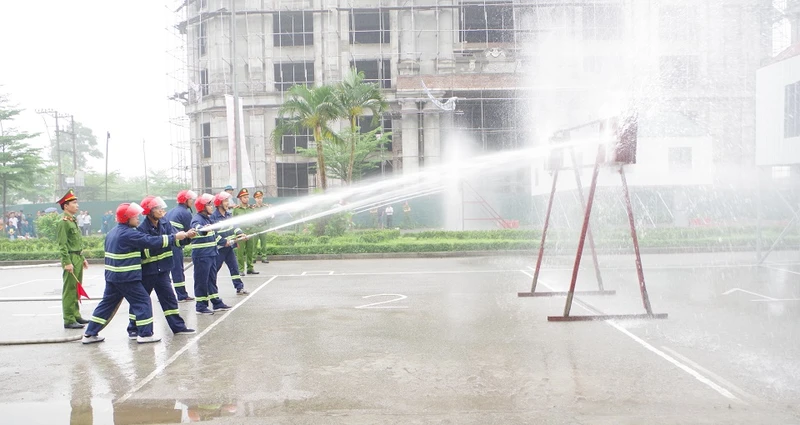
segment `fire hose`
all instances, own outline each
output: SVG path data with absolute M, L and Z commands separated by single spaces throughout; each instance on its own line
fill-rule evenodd
M 16 340 L 0 340 L 0 346 L 25 345 L 59 343 L 78 341 L 82 339 L 83 335 L 81 332 L 81 335 L 65 337 L 55 338 L 26 339 Z M 17 301 L 52 301 L 61 300 L 61 297 L 18 297 L 16 298 L 3 298 L 0 302 Z M 113 318 L 116 314 L 122 302 L 120 302 L 115 309 L 113 313 L 110 317 Z M 190 270 L 194 263 L 190 263 L 184 267 L 184 271 Z M 104 324 L 101 330 L 105 328 L 107 324 Z

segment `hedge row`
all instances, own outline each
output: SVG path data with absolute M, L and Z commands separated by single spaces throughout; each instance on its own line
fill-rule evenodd
M 338 254 L 363 253 L 394 253 L 468 251 L 521 250 L 538 249 L 538 241 L 519 239 L 502 240 L 496 239 L 425 239 L 399 238 L 376 243 L 356 241 L 334 241 L 285 245 L 268 245 L 268 255 Z M 757 242 L 753 237 L 735 236 L 724 238 L 713 237 L 679 240 L 651 238 L 642 238 L 640 245 L 644 248 L 684 248 L 713 251 L 747 248 L 755 248 Z M 45 251 L 30 251 L 0 252 L 0 260 L 58 260 L 58 252 L 53 250 Z M 626 249 L 632 246 L 630 239 L 596 239 L 596 246 L 601 249 Z M 576 240 L 549 241 L 547 245 L 549 249 L 570 250 L 576 249 Z M 794 235 L 784 238 L 780 245 L 781 248 L 796 247 L 800 241 L 800 237 Z M 103 249 L 92 248 L 84 251 L 86 258 L 103 258 Z M 189 250 L 185 250 L 185 255 L 189 254 Z

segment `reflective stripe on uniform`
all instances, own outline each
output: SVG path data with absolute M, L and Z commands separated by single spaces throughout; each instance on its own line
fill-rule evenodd
M 142 326 L 153 323 L 154 319 L 151 317 L 146 319 L 136 321 L 136 326 Z
M 119 267 L 107 265 L 105 265 L 105 270 L 117 273 L 121 273 L 139 270 L 141 270 L 141 264 L 136 264 L 138 265 L 125 266 Z
M 136 320 L 136 316 L 133 314 L 129 314 L 129 319 L 132 320 Z
M 214 242 L 207 242 L 205 243 L 199 243 L 192 245 L 192 248 L 195 249 L 199 249 L 204 248 L 217 246 L 215 245 L 218 243 Z
M 162 245 L 163 248 L 167 248 L 169 245 L 169 239 L 168 235 L 162 235 L 163 244 Z
M 181 223 L 173 221 L 170 221 L 170 224 L 174 227 L 180 229 L 184 229 L 184 227 Z
M 177 309 L 173 309 L 175 310 L 167 310 L 163 311 L 163 313 L 165 316 L 172 315 L 177 315 L 179 314 L 179 310 Z
M 213 293 L 215 294 L 210 294 L 208 297 L 209 300 L 214 299 L 215 299 L 219 298 L 219 294 L 217 293 Z
M 185 287 L 186 282 L 173 282 L 173 286 L 177 288 L 178 287 Z
M 93 315 L 90 319 L 90 321 L 103 325 L 105 325 L 107 324 L 107 320 L 94 316 Z
M 235 280 L 236 279 L 241 279 L 241 276 L 239 275 L 231 275 L 231 278 Z
M 210 297 L 206 296 L 204 297 L 196 296 L 195 299 L 196 302 L 200 302 L 209 301 Z
M 122 254 L 117 254 L 109 252 L 105 252 L 104 256 L 106 258 L 118 260 L 130 259 L 139 258 L 141 254 L 139 254 L 141 253 L 137 251 L 135 252 L 128 253 Z
M 172 257 L 173 255 L 172 251 L 171 250 L 163 253 L 154 257 L 150 257 L 142 260 L 142 264 L 146 264 Z

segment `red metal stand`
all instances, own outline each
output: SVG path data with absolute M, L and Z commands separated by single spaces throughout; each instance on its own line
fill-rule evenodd
M 538 255 L 531 286 L 530 292 L 518 292 L 518 297 L 537 297 L 570 296 L 570 293 L 566 291 L 536 291 L 539 276 L 544 254 L 544 250 L 557 184 L 560 168 L 560 164 L 553 168 L 553 181 L 546 211 Z M 594 242 L 592 234 L 587 225 L 583 230 L 581 240 L 588 236 L 590 250 L 592 257 L 599 290 L 593 291 L 577 291 L 581 295 L 615 295 L 617 291 L 604 289 L 603 283 L 598 261 Z M 569 148 L 572 161 L 578 196 L 582 208 L 586 208 L 582 187 L 579 169 L 577 165 L 574 150 Z M 590 203 L 593 198 L 593 185 L 590 194 Z M 582 242 L 578 251 L 582 253 L 583 247 Z
M 548 316 L 548 321 L 564 322 L 571 321 L 612 320 L 635 319 L 666 319 L 668 314 L 653 314 L 645 284 L 635 223 L 627 183 L 622 165 L 619 166 L 624 198 L 633 242 L 637 274 L 642 300 L 646 314 L 624 314 L 618 315 L 600 314 L 580 316 L 571 316 L 570 312 L 574 298 L 576 283 L 584 245 L 588 230 L 600 166 L 604 162 L 605 150 L 600 145 L 595 163 L 579 242 L 563 316 Z

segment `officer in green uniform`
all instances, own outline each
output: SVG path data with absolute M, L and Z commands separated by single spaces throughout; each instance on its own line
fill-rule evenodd
M 57 239 L 63 271 L 62 308 L 64 324 L 65 329 L 81 329 L 88 321 L 83 319 L 80 313 L 77 290 L 77 282 L 82 281 L 84 268 L 88 268 L 88 263 L 82 255 L 83 245 L 81 231 L 77 225 L 75 215 L 79 210 L 78 200 L 73 191 L 69 190 L 58 202 L 64 212 L 57 225 Z
M 247 275 L 256 274 L 260 274 L 254 268 L 254 260 L 256 240 L 249 238 L 245 241 L 239 241 L 236 254 L 238 262 L 240 273 L 246 272 Z M 255 211 L 249 203 L 249 193 L 246 188 L 242 188 L 237 195 L 240 203 L 233 209 L 233 216 L 240 216 Z M 246 226 L 240 226 L 247 235 L 254 232 L 252 228 L 243 228 Z
M 258 245 L 257 250 L 257 254 L 261 259 L 262 263 L 269 263 L 267 256 L 267 233 L 260 233 L 254 237 L 256 242 Z M 257 210 L 263 208 L 267 208 L 271 205 L 263 203 L 263 191 L 255 191 L 254 198 L 256 202 L 253 208 Z M 267 219 L 263 223 L 265 230 L 271 226 L 271 220 Z

